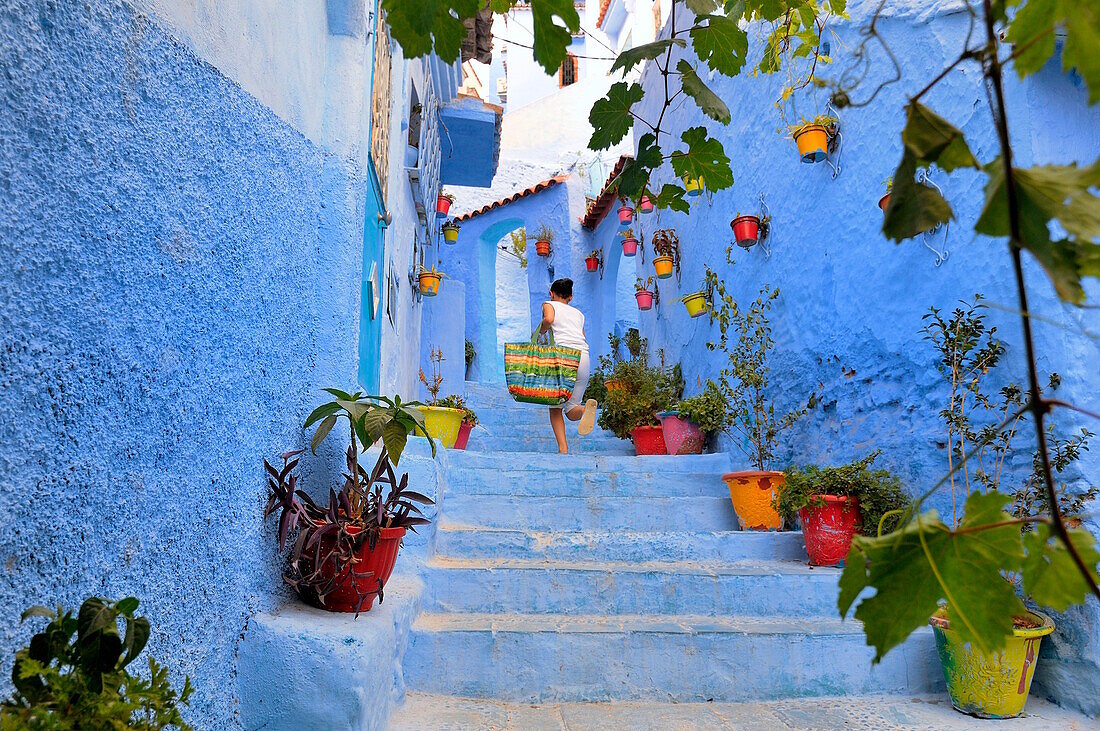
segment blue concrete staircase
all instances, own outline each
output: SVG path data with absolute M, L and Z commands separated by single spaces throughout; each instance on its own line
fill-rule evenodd
M 933 692 L 943 683 L 930 632 L 919 632 L 874 668 L 858 622 L 836 618 L 837 569 L 808 567 L 800 533 L 739 532 L 721 474 L 733 468 L 728 455 L 635 457 L 630 444 L 600 431 L 580 439 L 571 427 L 570 456 L 557 455 L 544 408 L 514 404 L 503 388 L 467 384 L 468 399 L 482 421 L 465 452 L 449 452 L 441 479 L 438 524 L 424 564 L 423 610 L 412 626 L 402 668 L 408 691 L 516 702 L 644 700 L 667 702 L 760 700 L 820 695 Z

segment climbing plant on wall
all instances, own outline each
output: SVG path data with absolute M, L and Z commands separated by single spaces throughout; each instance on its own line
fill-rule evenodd
M 956 57 L 908 100 L 900 156 L 882 231 L 895 242 L 905 240 L 954 218 L 952 207 L 935 187 L 918 181 L 918 173 L 934 164 L 945 173 L 970 168 L 985 177 L 985 203 L 974 232 L 1008 244 L 1021 315 L 1028 372 L 1022 413 L 1030 413 L 1035 435 L 1037 469 L 1051 515 L 1016 519 L 1004 510 L 1010 498 L 995 492 L 975 492 L 968 498 L 961 523 L 948 527 L 933 513 L 918 513 L 925 494 L 897 530 L 881 537 L 856 539 L 842 579 L 839 609 L 845 614 L 867 586 L 877 590 L 855 610 L 879 659 L 916 629 L 945 601 L 952 626 L 979 647 L 997 649 L 1012 628 L 1012 616 L 1023 606 L 1003 573 L 1021 576 L 1024 591 L 1041 604 L 1059 609 L 1084 601 L 1090 592 L 1100 598 L 1096 566 L 1100 558 L 1090 533 L 1067 529 L 1056 495 L 1045 423 L 1049 411 L 1067 408 L 1100 420 L 1100 414 L 1041 393 L 1022 255 L 1027 250 L 1043 268 L 1062 300 L 1084 305 L 1083 277 L 1100 277 L 1100 158 L 1088 165 L 1018 165 L 1013 156 L 1003 74 L 1013 71 L 1021 80 L 1035 73 L 1052 58 L 1061 36 L 1063 70 L 1075 69 L 1087 87 L 1089 105 L 1100 102 L 1100 9 L 1093 0 L 971 0 L 962 6 L 971 24 Z M 676 177 L 702 178 L 706 190 L 723 190 L 733 184 L 728 155 L 704 126 L 688 127 L 676 141 L 663 127 L 672 104 L 686 96 L 712 121 L 728 125 L 731 114 L 689 58 L 720 75 L 767 74 L 810 60 L 808 76 L 793 73 L 787 88 L 822 88 L 820 70 L 831 61 L 821 43 L 829 20 L 846 17 L 844 0 L 674 0 L 669 35 L 621 53 L 612 68 L 625 74 L 651 60 L 664 81 L 652 87 L 661 104 L 653 105 L 641 83 L 619 81 L 591 109 L 592 149 L 606 149 L 640 128 L 636 154 L 615 181 L 620 194 L 631 198 L 648 189 L 656 205 L 686 211 L 685 189 L 669 182 L 652 192 L 648 181 L 667 164 Z M 457 57 L 465 18 L 474 15 L 481 0 L 434 0 L 414 4 L 385 0 L 395 38 L 410 56 L 436 49 L 445 59 Z M 979 69 L 996 131 L 996 153 L 980 161 L 961 131 L 923 101 L 934 87 L 966 64 Z M 885 86 L 902 80 L 897 58 L 879 32 L 884 0 L 850 53 L 853 63 L 832 86 L 832 103 L 836 108 L 870 106 Z M 580 25 L 570 0 L 530 0 L 535 22 L 534 57 L 550 72 L 563 60 L 569 32 Z M 870 44 L 879 43 L 895 72 L 869 92 L 859 87 L 871 64 Z M 763 28 L 763 60 L 748 69 L 749 33 Z M 509 11 L 516 0 L 491 0 L 493 12 Z M 691 24 L 681 29 L 675 14 L 690 11 Z M 643 118 L 642 109 L 656 109 L 656 119 Z M 1025 521 L 1036 530 L 1020 531 Z M 956 460 L 952 473 L 966 466 Z M 932 490 L 950 482 L 947 475 Z

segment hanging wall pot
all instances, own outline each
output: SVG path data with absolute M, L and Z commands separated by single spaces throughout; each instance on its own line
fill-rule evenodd
M 448 193 L 440 193 L 437 197 L 437 207 L 436 212 L 439 217 L 444 217 L 448 215 L 451 206 L 455 199 L 454 196 Z
M 674 269 L 674 261 L 672 256 L 660 256 L 655 258 L 653 262 L 657 278 L 662 279 L 666 279 L 672 276 Z
M 623 234 L 622 246 L 623 256 L 632 257 L 637 254 L 638 244 L 638 240 L 635 238 L 631 229 L 627 229 Z
M 654 210 L 654 206 L 648 195 L 642 195 L 638 204 L 637 209 L 638 213 L 643 214 L 651 214 Z
M 731 222 L 731 227 L 733 231 L 736 244 L 744 248 L 748 248 L 757 243 L 760 233 L 760 217 L 753 215 L 740 215 Z
M 692 178 L 688 176 L 682 177 L 687 195 L 693 197 L 700 195 L 703 189 L 703 179 L 701 176 L 697 178 Z
M 585 260 L 586 270 L 589 272 L 594 272 L 598 271 L 600 263 L 600 256 L 598 250 L 594 250 Z
M 805 123 L 793 129 L 793 136 L 800 155 L 801 162 L 808 164 L 823 162 L 827 157 L 828 149 L 828 135 L 824 125 L 817 123 Z
M 698 291 L 686 295 L 680 299 L 684 304 L 691 318 L 696 318 L 705 314 L 707 310 L 706 291 Z
M 426 269 L 422 268 L 419 273 L 418 281 L 421 295 L 426 297 L 437 296 L 441 287 L 441 282 L 443 274 L 433 269 Z
M 624 202 L 618 210 L 618 212 L 620 227 L 625 228 L 630 226 L 633 220 L 635 210 Z
M 452 245 L 457 243 L 458 236 L 460 228 L 458 224 L 452 221 L 444 224 L 441 228 L 443 233 L 444 241 L 448 244 Z

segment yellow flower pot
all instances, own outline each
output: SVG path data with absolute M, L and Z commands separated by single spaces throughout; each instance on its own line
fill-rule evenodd
M 683 179 L 687 195 L 692 197 L 700 195 L 703 188 L 703 177 L 693 178 L 685 176 Z
M 780 516 L 771 504 L 785 482 L 785 476 L 783 472 L 750 470 L 725 474 L 721 477 L 728 487 L 741 530 L 773 531 L 779 529 L 782 522 Z
M 964 643 L 950 627 L 947 618 L 940 612 L 929 619 L 935 635 L 937 648 L 952 705 L 959 711 L 981 718 L 1010 718 L 1018 716 L 1023 712 L 1038 659 L 1041 639 L 1055 630 L 1054 622 L 1047 616 L 1037 612 L 1028 612 L 1041 625 L 1036 628 L 1015 628 L 1012 636 L 1007 638 L 1005 648 L 993 653 L 984 653 L 970 643 Z
M 664 279 L 671 277 L 674 269 L 674 261 L 672 257 L 668 256 L 658 256 L 653 262 L 657 278 Z
M 810 124 L 802 127 L 793 134 L 803 163 L 817 163 L 825 160 L 827 156 L 828 138 L 825 127 L 819 124 Z
M 448 449 L 453 448 L 459 432 L 464 414 L 463 410 L 434 406 L 419 406 L 419 410 L 425 415 L 425 429 L 432 438 Z M 423 436 L 417 432 L 417 436 Z
M 695 318 L 705 314 L 707 309 L 706 296 L 705 292 L 696 292 L 683 297 L 681 301 L 683 302 L 691 318 Z
M 431 271 L 421 271 L 419 275 L 419 285 L 422 296 L 434 296 L 438 294 L 441 285 L 442 273 Z
M 444 238 L 447 244 L 456 244 L 459 233 L 459 228 L 455 227 L 443 227 L 443 232 Z

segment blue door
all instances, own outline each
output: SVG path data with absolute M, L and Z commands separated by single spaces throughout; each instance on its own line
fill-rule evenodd
M 368 179 L 366 192 L 361 293 L 361 310 L 359 340 L 359 355 L 358 378 L 360 387 L 369 394 L 377 394 L 379 389 L 381 327 L 383 315 L 383 288 L 385 280 L 384 263 L 384 237 L 385 229 L 381 224 L 382 206 L 377 185 L 372 174 Z

